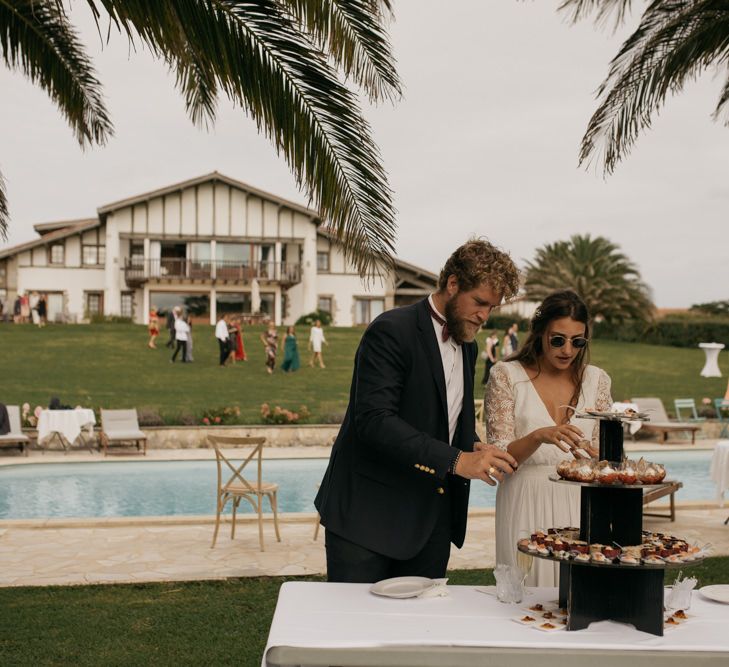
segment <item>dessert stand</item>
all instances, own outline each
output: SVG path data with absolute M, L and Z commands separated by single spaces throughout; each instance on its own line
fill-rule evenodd
M 662 637 L 664 626 L 664 569 L 686 567 L 702 559 L 698 558 L 691 562 L 629 565 L 614 562 L 602 563 L 572 560 L 559 560 L 559 606 L 568 610 L 567 630 L 586 629 L 593 621 L 612 620 L 633 624 L 635 628 Z M 640 545 L 643 541 L 642 526 L 643 488 L 653 488 L 657 485 L 636 484 L 632 485 L 587 483 L 564 480 L 555 475 L 549 478 L 553 483 L 580 485 L 581 507 L 580 540 L 589 544 L 618 545 Z M 632 420 L 637 417 L 615 414 L 579 415 L 600 420 L 600 458 L 618 466 L 623 458 L 623 422 Z M 518 544 L 519 550 L 534 557 L 555 560 L 552 556 L 537 554 Z

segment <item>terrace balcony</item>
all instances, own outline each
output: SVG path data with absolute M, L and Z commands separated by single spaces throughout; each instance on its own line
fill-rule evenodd
M 191 260 L 183 258 L 170 258 L 139 260 L 127 258 L 124 265 L 125 280 L 129 287 L 137 287 L 149 282 L 158 284 L 167 283 L 189 284 L 194 283 L 223 283 L 244 284 L 249 283 L 254 279 L 263 284 L 278 284 L 284 287 L 291 287 L 301 281 L 301 265 L 297 263 L 267 261 L 246 263 L 224 260 Z

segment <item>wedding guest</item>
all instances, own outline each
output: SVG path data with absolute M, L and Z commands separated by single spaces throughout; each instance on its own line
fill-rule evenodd
M 187 356 L 187 343 L 190 329 L 182 314 L 181 310 L 177 306 L 175 309 L 175 335 L 176 347 L 170 362 L 174 363 L 179 352 L 181 352 L 181 360 L 184 364 L 188 361 Z
M 234 339 L 235 355 L 235 361 L 247 361 L 247 357 L 244 346 L 243 339 L 243 332 L 242 323 L 240 317 L 236 317 L 234 321 L 235 322 L 236 334 Z
M 175 336 L 175 324 L 179 308 L 177 306 L 167 311 L 166 316 L 166 327 L 168 330 L 169 338 L 166 344 L 166 348 L 171 348 L 174 346 Z
M 509 334 L 511 342 L 512 354 L 516 352 L 519 346 L 518 333 L 518 328 L 519 328 L 517 323 L 513 323 L 509 331 Z
M 228 319 L 228 332 L 229 336 L 228 355 L 227 363 L 235 364 L 237 357 L 237 341 L 240 330 L 237 319 L 233 317 Z
M 17 295 L 13 305 L 13 320 L 15 324 L 19 324 L 21 321 L 21 299 L 20 295 Z
M 578 488 L 548 481 L 560 461 L 573 458 L 575 448 L 584 447 L 593 456 L 597 455 L 599 444 L 599 422 L 572 416 L 588 407 L 607 411 L 612 404 L 609 377 L 603 370 L 589 364 L 589 314 L 586 305 L 574 291 L 564 290 L 550 294 L 535 311 L 525 343 L 510 360 L 497 363 L 492 370 L 485 394 L 487 441 L 509 452 L 519 464 L 519 471 L 499 485 L 496 498 L 496 563 L 516 565 L 516 542 L 538 527 L 578 526 L 580 521 L 580 496 Z M 527 581 L 530 586 L 557 586 L 558 566 L 536 558 Z
M 263 341 L 266 358 L 265 364 L 268 373 L 272 374 L 275 367 L 278 344 L 278 335 L 275 324 L 271 321 L 268 326 L 267 331 L 260 335 L 262 343 Z
M 157 309 L 153 306 L 149 314 L 149 319 L 148 330 L 149 336 L 148 347 L 152 349 L 156 349 L 156 345 L 155 342 L 159 334 L 159 321 Z
M 187 362 L 194 362 L 193 355 L 193 344 L 192 325 L 192 321 L 191 316 L 189 313 L 184 316 L 184 320 L 188 327 L 186 344 Z
M 444 577 L 452 543 L 461 548 L 466 528 L 470 479 L 481 479 L 493 486 L 517 465 L 511 455 L 499 448 L 478 443 L 477 452 L 473 388 L 477 351 L 474 338 L 494 307 L 516 294 L 519 285 L 517 268 L 508 256 L 484 240 L 471 240 L 456 250 L 447 261 L 439 277 L 438 291 L 418 303 L 384 312 L 367 327 L 356 353 L 348 407 L 315 502 L 326 530 L 327 573 L 330 581 L 367 583 L 405 574 L 437 578 Z
M 324 344 L 329 345 L 325 338 L 322 326 L 320 320 L 316 320 L 310 331 L 309 348 L 312 352 L 312 355 L 309 364 L 310 368 L 314 366 L 315 362 L 318 362 L 320 368 L 325 368 L 322 355 L 322 345 Z
M 499 344 L 498 332 L 494 330 L 487 338 L 485 343 L 485 347 L 482 355 L 485 361 L 485 366 L 484 375 L 482 381 L 482 385 L 486 385 L 488 381 L 491 369 L 498 362 L 497 351 Z
M 228 330 L 228 314 L 224 314 L 218 318 L 215 330 L 215 335 L 219 345 L 219 364 L 221 368 L 226 365 L 229 355 L 229 346 L 230 338 Z
M 42 293 L 39 295 L 38 308 L 38 313 L 40 322 L 39 326 L 44 327 L 47 322 L 47 299 L 46 294 Z
M 284 372 L 294 372 L 300 368 L 300 361 L 295 330 L 294 326 L 289 326 L 287 329 L 285 338 L 283 342 L 284 358 L 281 367 Z
M 511 331 L 508 327 L 504 332 L 501 349 L 501 353 L 502 359 L 506 359 L 512 354 L 513 350 L 512 346 Z
M 22 323 L 27 323 L 30 316 L 30 311 L 29 298 L 27 294 L 22 294 L 20 298 L 20 314 Z

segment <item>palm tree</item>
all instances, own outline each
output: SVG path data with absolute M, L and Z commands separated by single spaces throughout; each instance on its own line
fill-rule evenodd
M 713 115 L 718 119 L 729 107 L 729 80 L 725 66 L 729 58 L 729 0 L 653 0 L 643 11 L 638 27 L 626 41 L 611 62 L 607 79 L 600 85 L 598 107 L 589 122 L 580 150 L 580 164 L 598 156 L 607 174 L 611 173 L 622 158 L 626 156 L 642 130 L 649 128 L 654 117 L 661 109 L 668 94 L 680 92 L 688 81 L 694 80 L 704 71 L 714 69 L 722 79 L 724 85 Z M 570 11 L 575 22 L 594 12 L 597 22 L 604 23 L 614 19 L 616 27 L 624 20 L 631 6 L 631 0 L 563 0 L 560 9 Z
M 589 235 L 574 235 L 568 240 L 545 245 L 537 250 L 534 260 L 526 265 L 524 288 L 528 299 L 540 301 L 555 290 L 569 288 L 575 290 L 585 302 L 593 319 L 602 319 L 614 323 L 630 320 L 648 321 L 652 318 L 654 306 L 651 300 L 649 288 L 642 282 L 637 267 L 622 253 L 617 245 L 602 236 L 593 238 Z
M 363 90 L 372 101 L 399 99 L 401 91 L 385 27 L 391 12 L 390 0 L 154 0 L 87 0 L 101 33 L 123 32 L 132 43 L 140 41 L 172 68 L 192 122 L 205 125 L 215 121 L 217 99 L 221 93 L 245 110 L 288 163 L 298 183 L 315 202 L 323 218 L 363 276 L 372 275 L 379 265 L 391 262 L 396 227 L 391 192 L 369 125 L 362 115 L 356 95 L 340 79 L 341 75 Z M 7 67 L 20 71 L 48 93 L 70 125 L 81 147 L 105 144 L 114 132 L 96 71 L 71 22 L 64 0 L 0 0 L 0 52 Z M 0 175 L 0 236 L 6 236 L 9 217 L 4 184 Z

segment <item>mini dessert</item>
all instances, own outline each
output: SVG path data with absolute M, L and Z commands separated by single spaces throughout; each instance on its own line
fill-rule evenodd
M 544 545 L 539 545 L 537 549 L 537 553 L 543 556 L 549 556 L 550 554 L 550 550 Z
M 595 471 L 591 462 L 584 462 L 579 465 L 576 471 L 576 477 L 577 481 L 586 483 L 591 482 L 595 480 Z
M 675 564 L 679 564 L 683 562 L 683 561 L 679 555 L 675 554 L 668 556 L 663 559 L 665 562 Z
M 668 626 L 676 626 L 680 625 L 680 622 L 673 617 L 668 617 L 665 621 L 665 625 Z
M 566 459 L 557 464 L 557 473 L 561 478 L 566 479 L 572 479 L 570 470 L 572 461 Z
M 528 548 L 529 540 L 530 539 L 525 538 L 518 540 L 518 546 L 526 548 Z
M 590 553 L 597 552 L 601 552 L 606 545 L 603 545 L 599 543 L 594 543 L 589 545 L 589 549 Z
M 536 622 L 536 618 L 534 618 L 528 615 L 526 615 L 520 619 L 526 623 Z
M 539 612 L 543 612 L 544 610 L 544 606 L 540 603 L 538 603 L 528 608 L 530 611 Z
M 590 558 L 589 554 L 585 553 L 578 553 L 575 557 L 575 561 L 584 562 L 589 562 Z
M 609 563 L 610 559 L 606 557 L 603 553 L 599 552 L 594 552 L 591 556 L 592 562 L 599 563 Z
M 556 629 L 558 627 L 550 622 L 546 622 L 542 624 L 539 627 L 543 629 L 548 630 Z
M 532 541 L 527 544 L 527 549 L 530 551 L 537 551 L 540 545 L 536 542 Z
M 588 554 L 589 552 L 589 547 L 588 543 L 580 540 L 575 540 L 571 545 L 571 550 L 579 552 L 577 553 Z
M 559 622 L 562 625 L 566 626 L 568 622 L 568 618 L 565 617 L 565 618 L 560 619 Z
M 552 611 L 545 611 L 542 615 L 543 618 L 546 619 L 553 619 L 555 615 L 554 614 Z
M 689 618 L 688 617 L 684 610 L 677 610 L 672 616 L 676 619 L 682 620 L 686 620 Z
M 567 544 L 560 538 L 558 538 L 553 541 L 552 547 L 553 551 L 557 552 L 558 551 L 565 551 L 567 548 Z
M 598 467 L 596 478 L 600 484 L 612 484 L 618 481 L 618 471 L 607 461 L 601 461 Z
M 643 559 L 644 564 L 651 565 L 660 565 L 664 562 L 661 558 L 657 556 L 651 555 L 652 556 L 648 556 Z
M 554 550 L 552 554 L 554 558 L 566 560 L 570 558 L 570 554 L 571 553 L 566 550 Z
M 621 564 L 626 565 L 640 565 L 639 561 L 636 557 L 626 554 L 622 554 L 619 558 Z
M 632 461 L 625 460 L 618 471 L 618 480 L 621 484 L 630 485 L 636 484 L 638 480 L 638 474 L 635 465 Z
M 605 546 L 602 551 L 605 556 L 609 559 L 613 560 L 620 555 L 620 549 L 616 547 Z

